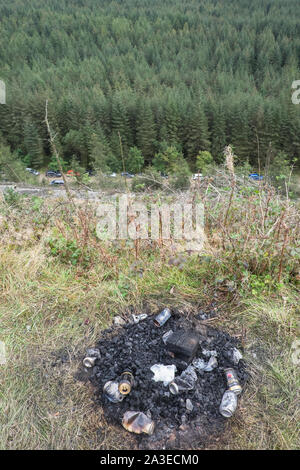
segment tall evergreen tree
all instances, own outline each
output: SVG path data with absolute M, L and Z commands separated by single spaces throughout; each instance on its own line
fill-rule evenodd
M 30 158 L 30 165 L 35 168 L 39 168 L 43 165 L 44 159 L 43 148 L 43 144 L 41 139 L 39 135 L 35 124 L 29 116 L 25 121 L 24 126 L 24 145 L 26 153 Z
M 150 106 L 148 102 L 144 102 L 141 100 L 138 106 L 136 121 L 136 140 L 137 146 L 141 151 L 144 156 L 146 163 L 150 163 L 154 155 L 155 149 L 156 132 L 155 127 L 154 117 Z

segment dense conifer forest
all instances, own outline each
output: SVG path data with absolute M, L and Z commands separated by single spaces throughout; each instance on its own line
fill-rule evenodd
M 192 168 L 199 151 L 207 149 L 219 163 L 225 144 L 232 145 L 241 162 L 248 161 L 255 166 L 259 157 L 263 163 L 269 151 L 273 156 L 283 151 L 290 160 L 300 157 L 300 107 L 291 102 L 291 83 L 300 78 L 300 4 L 298 0 L 75 0 L 9 0 L 0 0 L 0 78 L 6 83 L 7 105 L 0 105 L 0 143 L 10 146 L 16 157 L 37 168 L 48 165 L 51 155 L 44 119 L 45 101 L 49 98 L 49 120 L 59 139 L 60 151 L 66 161 L 77 158 L 83 167 L 90 168 L 96 160 L 98 166 L 115 171 L 121 171 L 120 136 L 125 157 L 138 148 L 143 157 L 145 166 L 151 164 L 157 153 L 167 146 L 172 146 L 182 153 Z

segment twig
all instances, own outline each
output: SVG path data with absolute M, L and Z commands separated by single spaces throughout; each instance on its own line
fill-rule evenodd
M 56 136 L 56 134 L 53 135 L 50 126 L 48 119 L 48 100 L 46 100 L 45 111 L 45 121 L 47 128 L 47 132 L 48 130 L 50 144 L 53 150 L 57 163 L 63 179 L 67 195 L 69 201 L 75 210 L 75 205 L 64 173 L 61 163 L 58 151 L 57 150 L 54 140 Z
M 282 273 L 283 263 L 283 258 L 285 249 L 287 244 L 289 229 L 288 227 L 285 228 L 284 239 L 280 256 L 280 261 L 278 277 L 278 283 L 280 283 Z
M 225 228 L 226 227 L 228 215 L 232 202 L 235 188 L 236 184 L 236 181 L 234 169 L 234 156 L 232 152 L 231 146 L 227 146 L 224 151 L 224 154 L 226 158 L 226 165 L 230 173 L 231 177 L 231 191 L 229 201 L 225 215 L 223 224 Z

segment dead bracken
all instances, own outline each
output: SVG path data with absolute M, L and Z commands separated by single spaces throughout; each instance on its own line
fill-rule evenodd
M 232 415 L 241 398 L 237 395 L 237 400 L 228 401 L 227 395 L 222 399 L 225 392 L 235 393 L 228 376 L 230 370 L 234 371 L 234 383 L 239 383 L 243 391 L 247 378 L 246 365 L 239 350 L 240 345 L 237 339 L 222 331 L 205 325 L 196 316 L 188 318 L 173 310 L 170 318 L 161 327 L 157 327 L 155 321 L 156 315 L 150 315 L 138 322 L 134 321 L 104 330 L 99 341 L 95 347 L 98 351 L 94 366 L 88 369 L 91 381 L 95 388 L 96 401 L 103 408 L 107 423 L 121 425 L 131 432 L 138 433 L 137 439 L 139 448 L 159 449 L 164 448 L 184 448 L 201 447 L 211 439 L 222 433 L 228 417 Z M 225 412 L 220 408 L 221 402 Z

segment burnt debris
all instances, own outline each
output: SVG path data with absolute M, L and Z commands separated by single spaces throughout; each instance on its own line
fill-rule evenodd
M 90 379 L 95 388 L 96 401 L 102 406 L 108 423 L 121 425 L 125 413 L 130 411 L 141 412 L 156 424 L 153 436 L 137 437 L 143 440 L 141 446 L 145 448 L 180 447 L 185 437 L 189 446 L 194 439 L 199 443 L 206 434 L 213 434 L 223 426 L 227 419 L 220 414 L 220 405 L 224 394 L 228 388 L 224 369 L 234 368 L 237 382 L 243 387 L 247 378 L 246 365 L 243 359 L 234 364 L 232 350 L 241 347 L 237 339 L 222 331 L 205 325 L 195 317 L 187 318 L 173 311 L 172 316 L 158 329 L 154 322 L 155 316 L 149 316 L 142 321 L 110 328 L 102 332 L 101 338 L 95 347 L 100 351 L 93 367 L 89 369 Z M 166 382 L 153 380 L 154 374 L 150 369 L 154 364 L 175 365 L 177 378 L 189 367 L 194 368 L 196 377 L 193 388 L 179 390 L 178 394 L 172 394 Z M 103 390 L 108 381 L 119 383 L 123 373 L 130 370 L 130 392 L 113 402 Z M 213 369 L 196 367 L 192 364 L 206 363 L 210 358 L 216 363 Z M 175 332 L 164 341 L 163 336 L 171 330 Z
M 179 358 L 188 363 L 193 359 L 197 351 L 199 344 L 199 336 L 195 331 L 191 330 L 186 331 L 181 329 L 174 332 L 171 336 L 167 338 L 166 342 L 166 346 L 167 350 L 173 352 L 177 358 Z

